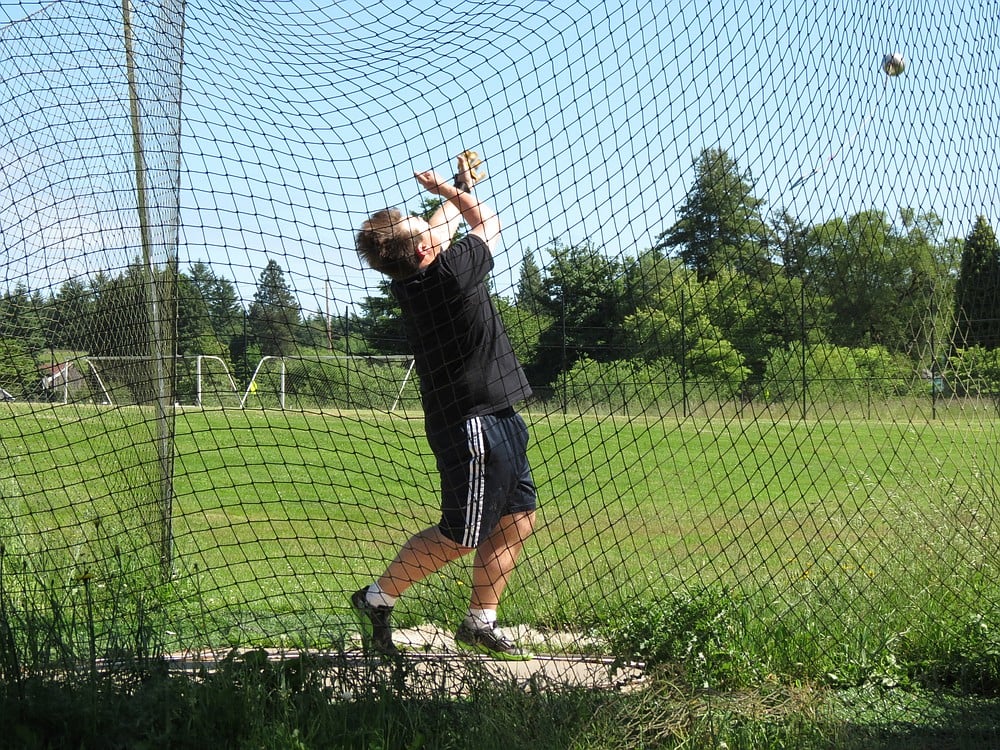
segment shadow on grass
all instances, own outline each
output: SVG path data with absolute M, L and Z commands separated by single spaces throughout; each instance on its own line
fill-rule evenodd
M 876 748 L 880 750 L 992 750 L 1000 747 L 1000 698 L 940 692 L 862 689 L 857 691 L 843 691 L 833 696 L 830 703 L 835 717 L 837 747 L 852 750 Z

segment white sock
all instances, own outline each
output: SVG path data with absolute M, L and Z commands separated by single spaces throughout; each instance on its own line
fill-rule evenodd
M 468 614 L 465 619 L 465 624 L 473 630 L 490 630 L 494 628 L 496 624 L 497 616 L 496 610 L 490 609 L 478 609 L 470 608 Z
M 366 594 L 366 600 L 368 604 L 374 607 L 393 607 L 397 600 L 397 597 L 390 596 L 382 591 L 377 582 L 370 585 Z

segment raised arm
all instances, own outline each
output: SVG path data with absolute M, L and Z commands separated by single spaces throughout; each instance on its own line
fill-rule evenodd
M 443 247 L 448 247 L 458 226 L 459 220 L 464 220 L 469 227 L 469 233 L 479 236 L 493 253 L 499 242 L 501 226 L 499 218 L 492 208 L 478 200 L 472 193 L 461 190 L 448 182 L 433 170 L 415 173 L 415 177 L 425 190 L 444 199 L 443 203 L 432 216 L 428 222 L 432 231 L 436 233 Z M 469 164 L 465 154 L 458 156 L 458 175 L 459 181 L 471 186 L 475 183 L 474 171 Z

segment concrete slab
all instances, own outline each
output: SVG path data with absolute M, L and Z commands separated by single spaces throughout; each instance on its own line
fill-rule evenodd
M 235 652 L 209 650 L 174 654 L 167 657 L 170 670 L 195 674 L 217 671 L 225 661 L 245 661 L 249 654 L 264 655 L 270 663 L 286 665 L 293 672 L 302 659 L 323 673 L 326 684 L 347 699 L 371 690 L 373 686 L 388 684 L 421 695 L 464 696 L 486 681 L 500 685 L 513 685 L 531 691 L 555 691 L 576 688 L 607 690 L 629 690 L 641 687 L 645 678 L 642 664 L 615 665 L 615 660 L 604 656 L 583 654 L 578 651 L 592 644 L 582 637 L 571 634 L 542 633 L 525 628 L 506 628 L 507 632 L 520 644 L 535 650 L 535 657 L 527 661 L 504 661 L 456 649 L 451 634 L 431 626 L 396 630 L 393 641 L 404 651 L 400 659 L 389 659 L 361 651 L 360 636 L 343 650 L 247 649 Z

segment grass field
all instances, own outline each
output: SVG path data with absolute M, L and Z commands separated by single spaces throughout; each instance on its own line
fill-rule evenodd
M 943 408 L 934 418 L 901 408 L 863 419 L 844 411 L 809 420 L 733 413 L 683 419 L 529 412 L 531 457 L 541 497 L 540 521 L 501 612 L 503 621 L 602 636 L 608 653 L 680 669 L 692 685 L 742 687 L 777 681 L 849 691 L 897 688 L 939 689 L 989 696 L 1000 692 L 1000 537 L 997 533 L 998 423 L 992 412 Z M 23 611 L 32 600 L 44 611 L 96 610 L 94 632 L 66 637 L 65 649 L 122 647 L 148 636 L 168 649 L 282 644 L 327 647 L 341 643 L 350 628 L 345 596 L 374 575 L 411 531 L 436 520 L 435 471 L 417 415 L 180 409 L 176 416 L 176 455 L 172 525 L 172 582 L 160 585 L 155 429 L 140 410 L 2 404 L 0 415 L 0 531 L 3 543 L 2 595 Z M 464 607 L 469 573 L 460 564 L 418 586 L 397 607 L 400 625 L 430 622 L 451 628 Z

